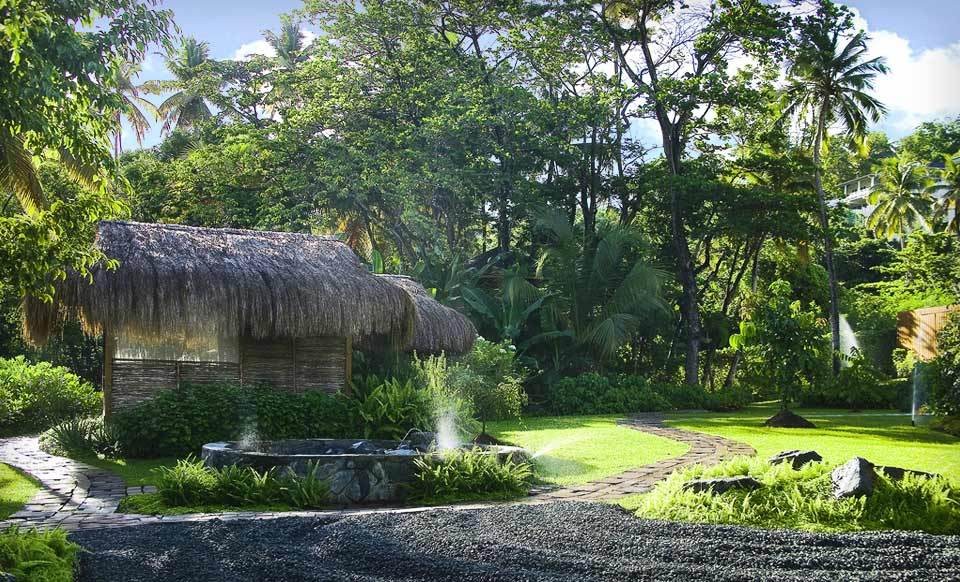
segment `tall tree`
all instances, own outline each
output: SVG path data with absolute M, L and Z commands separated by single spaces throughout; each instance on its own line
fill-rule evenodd
M 159 112 L 154 104 L 141 96 L 140 89 L 133 80 L 140 72 L 140 65 L 124 61 L 119 67 L 116 80 L 118 93 L 121 100 L 121 105 L 116 114 L 116 128 L 114 132 L 114 155 L 118 158 L 122 150 L 122 138 L 121 123 L 122 119 L 126 119 L 133 131 L 138 144 L 142 145 L 145 136 L 151 125 L 148 114 L 155 120 L 159 117 Z
M 931 205 L 931 199 L 927 189 L 929 182 L 922 164 L 898 158 L 885 159 L 877 171 L 878 185 L 870 195 L 869 202 L 876 205 L 867 220 L 867 225 L 878 237 L 897 238 L 902 246 L 907 232 L 917 225 L 928 227 L 925 217 Z
M 291 69 L 306 59 L 304 39 L 299 20 L 288 17 L 284 17 L 279 31 L 266 31 L 263 36 L 276 53 L 275 57 L 281 66 Z
M 885 111 L 884 105 L 869 93 L 877 75 L 885 73 L 887 69 L 882 58 L 867 58 L 867 36 L 860 30 L 847 38 L 852 29 L 849 14 L 825 1 L 814 14 L 804 19 L 800 28 L 799 42 L 790 69 L 790 82 L 785 91 L 785 116 L 795 116 L 812 126 L 813 180 L 819 203 L 818 220 L 822 232 L 824 261 L 829 276 L 830 298 L 830 326 L 834 352 L 833 367 L 835 375 L 840 369 L 840 324 L 839 287 L 833 253 L 833 236 L 828 216 L 827 196 L 823 188 L 821 162 L 825 137 L 831 126 L 840 125 L 851 137 L 862 139 L 866 134 L 869 121 L 878 121 Z
M 760 61 L 772 59 L 785 24 L 785 16 L 775 8 L 759 0 L 732 0 L 711 3 L 708 7 L 692 7 L 679 0 L 614 0 L 588 9 L 605 33 L 633 91 L 646 103 L 639 112 L 656 120 L 667 169 L 671 178 L 667 185 L 672 249 L 682 293 L 679 300 L 686 339 L 684 372 L 687 384 L 699 384 L 700 352 L 703 336 L 697 269 L 689 240 L 684 201 L 684 177 L 689 148 L 696 140 L 716 133 L 718 126 L 709 117 L 720 107 L 742 101 L 745 77 L 731 75 L 728 66 L 730 57 L 747 50 Z
M 47 299 L 53 292 L 53 283 L 70 267 L 82 272 L 98 257 L 89 248 L 92 221 L 117 211 L 108 183 L 116 170 L 108 140 L 117 112 L 123 105 L 117 90 L 118 69 L 121 62 L 139 62 L 150 44 L 166 41 L 172 13 L 135 0 L 78 0 L 70 2 L 27 0 L 0 7 L 0 145 L 0 285 L 9 285 L 21 293 Z M 89 188 L 64 200 L 55 195 L 46 200 L 37 158 L 55 165 L 59 177 L 65 169 Z M 10 212 L 6 205 L 15 197 L 27 213 Z
M 169 132 L 174 128 L 188 129 L 200 122 L 211 117 L 212 113 L 203 96 L 192 87 L 190 83 L 200 71 L 201 67 L 209 62 L 209 46 L 207 42 L 201 42 L 191 37 L 187 37 L 175 48 L 167 52 L 166 61 L 167 68 L 174 76 L 175 80 L 150 81 L 142 85 L 142 89 L 151 94 L 159 95 L 174 91 L 158 106 L 158 111 L 164 121 L 163 132 Z

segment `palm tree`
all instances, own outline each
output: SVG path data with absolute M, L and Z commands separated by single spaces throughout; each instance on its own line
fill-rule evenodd
M 929 208 L 931 199 L 928 192 L 929 181 L 924 174 L 924 169 L 920 163 L 894 158 L 888 158 L 882 162 L 878 174 L 878 187 L 870 194 L 869 202 L 876 205 L 867 220 L 867 226 L 879 237 L 884 237 L 889 239 L 898 238 L 902 246 L 906 232 L 918 224 L 926 228 L 927 224 L 924 218 L 925 211 Z
M 27 148 L 22 138 L 15 133 L 8 125 L 0 122 L 0 191 L 9 192 L 9 196 L 3 205 L 2 210 L 6 209 L 7 204 L 15 195 L 24 211 L 31 214 L 37 212 L 45 206 L 44 194 L 33 161 L 33 155 Z
M 553 241 L 542 252 L 538 262 L 538 274 L 548 281 L 547 290 L 554 293 L 553 301 L 541 307 L 548 332 L 541 334 L 540 339 L 569 338 L 575 354 L 587 350 L 593 353 L 601 364 L 606 361 L 640 329 L 649 316 L 666 308 L 659 291 L 665 274 L 633 257 L 631 249 L 636 241 L 635 232 L 628 227 L 604 223 L 598 225 L 596 244 L 592 251 L 585 247 L 582 235 L 562 212 L 545 212 L 538 224 Z
M 277 59 L 284 68 L 290 69 L 305 59 L 303 38 L 301 33 L 299 20 L 284 18 L 279 32 L 267 31 L 263 34 L 267 41 L 275 50 Z
M 193 38 L 187 36 L 180 46 L 167 54 L 166 59 L 167 67 L 176 79 L 169 81 L 149 81 L 140 87 L 149 94 L 159 94 L 174 91 L 158 108 L 159 115 L 164 119 L 163 132 L 167 133 L 174 128 L 189 129 L 201 121 L 213 116 L 203 97 L 190 88 L 189 81 L 197 74 L 197 69 L 209 60 L 209 45 L 205 42 L 200 42 Z
M 140 88 L 133 83 L 132 79 L 140 74 L 140 65 L 126 62 L 120 65 L 117 77 L 117 91 L 122 100 L 122 108 L 116 112 L 116 119 L 117 129 L 114 135 L 114 144 L 115 156 L 118 157 L 122 151 L 122 141 L 120 127 L 121 120 L 124 116 L 133 130 L 138 144 L 142 145 L 143 140 L 151 124 L 144 112 L 149 113 L 155 120 L 160 116 L 157 107 L 140 95 Z
M 861 139 L 865 136 L 868 119 L 877 122 L 885 111 L 885 107 L 869 93 L 876 75 L 888 71 L 882 58 L 866 59 L 866 35 L 861 31 L 841 45 L 840 30 L 830 22 L 822 20 L 813 25 L 790 69 L 791 80 L 786 89 L 784 116 L 797 116 L 805 120 L 813 116 L 813 180 L 819 203 L 819 221 L 823 238 L 825 267 L 828 271 L 831 303 L 830 312 L 834 374 L 840 373 L 839 291 L 833 255 L 833 238 L 829 223 L 827 204 L 821 177 L 821 153 L 827 128 L 837 123 L 844 128 L 851 137 Z
M 932 195 L 936 191 L 940 199 L 936 204 L 934 216 L 935 220 L 945 222 L 945 231 L 953 233 L 960 237 L 960 165 L 955 160 L 960 157 L 960 152 L 952 155 L 944 155 L 945 167 L 939 172 L 939 180 L 928 185 L 927 192 Z

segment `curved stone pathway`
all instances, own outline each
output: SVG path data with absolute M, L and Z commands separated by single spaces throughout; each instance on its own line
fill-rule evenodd
M 676 471 L 695 464 L 713 465 L 736 456 L 753 456 L 757 452 L 747 444 L 717 436 L 664 426 L 662 415 L 644 414 L 621 420 L 617 424 L 647 433 L 688 444 L 690 449 L 681 456 L 666 459 L 593 482 L 544 492 L 540 497 L 547 499 L 563 500 L 612 501 L 632 494 L 649 492 L 656 484 Z
M 68 530 L 122 527 L 138 524 L 247 519 L 273 519 L 281 517 L 330 515 L 341 516 L 374 513 L 408 513 L 450 508 L 470 509 L 492 505 L 482 503 L 469 505 L 278 512 L 231 512 L 169 516 L 153 516 L 115 513 L 124 496 L 150 492 L 156 489 L 149 487 L 126 487 L 122 479 L 114 473 L 66 458 L 54 456 L 41 451 L 36 437 L 0 438 L 0 461 L 15 467 L 36 478 L 43 487 L 23 509 L 0 523 L 0 530 L 10 525 L 41 528 L 61 527 Z M 754 449 L 748 445 L 721 437 L 663 426 L 662 415 L 636 415 L 617 423 L 632 429 L 688 444 L 691 448 L 681 456 L 663 460 L 593 482 L 562 488 L 541 488 L 533 490 L 525 503 L 542 503 L 552 501 L 612 501 L 631 494 L 648 492 L 659 482 L 677 470 L 696 464 L 712 465 L 739 455 L 755 455 Z

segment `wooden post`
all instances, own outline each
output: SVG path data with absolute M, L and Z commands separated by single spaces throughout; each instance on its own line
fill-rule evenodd
M 352 338 L 348 336 L 345 341 L 345 384 L 343 390 L 344 394 L 348 395 L 352 395 Z
M 110 418 L 112 411 L 112 404 L 113 361 L 115 353 L 116 342 L 112 335 L 112 331 L 105 329 L 103 334 L 104 342 L 103 352 L 104 358 L 102 385 L 103 417 L 106 421 Z

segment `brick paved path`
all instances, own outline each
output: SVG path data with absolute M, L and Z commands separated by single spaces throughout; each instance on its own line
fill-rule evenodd
M 0 438 L 0 461 L 16 467 L 37 479 L 44 486 L 25 507 L 5 521 L 0 521 L 0 530 L 9 525 L 43 528 L 62 527 L 68 530 L 131 526 L 145 523 L 245 519 L 272 519 L 281 517 L 327 515 L 346 515 L 382 512 L 414 512 L 435 510 L 442 507 L 351 509 L 337 510 L 282 512 L 231 512 L 160 517 L 115 513 L 120 500 L 126 495 L 149 492 L 154 488 L 126 487 L 118 475 L 66 458 L 53 456 L 40 451 L 37 437 Z M 658 482 L 677 470 L 697 463 L 710 465 L 738 455 L 752 455 L 756 453 L 750 446 L 723 438 L 664 426 L 660 416 L 640 415 L 619 422 L 624 426 L 688 444 L 689 451 L 679 457 L 664 460 L 590 483 L 563 488 L 544 488 L 532 491 L 527 503 L 541 503 L 557 500 L 613 500 L 630 494 L 648 492 Z M 486 504 L 454 505 L 462 509 L 481 507 Z

